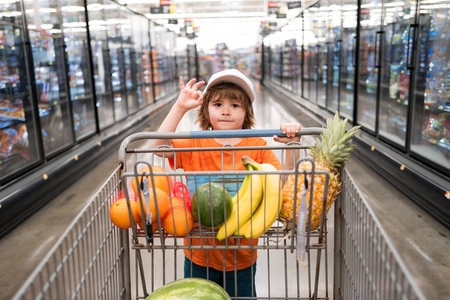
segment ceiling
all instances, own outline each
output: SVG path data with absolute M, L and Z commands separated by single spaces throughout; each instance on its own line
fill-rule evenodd
M 130 8 L 136 11 L 143 13 L 149 18 L 175 32 L 180 34 L 180 28 L 185 26 L 184 20 L 188 19 L 192 20 L 192 26 L 195 30 L 197 46 L 206 50 L 212 48 L 218 43 L 226 43 L 231 48 L 245 48 L 259 43 L 261 30 L 269 22 L 276 22 L 279 27 L 283 26 L 300 13 L 300 9 L 288 9 L 287 2 L 293 1 L 243 0 L 206 0 L 202 1 L 194 0 L 173 0 L 169 1 L 159 0 L 119 0 L 120 3 L 125 4 Z M 279 18 L 274 14 L 269 14 L 268 6 L 270 2 L 277 2 L 281 13 L 286 13 L 286 18 Z M 151 13 L 152 9 L 160 7 L 160 1 L 170 3 L 172 8 L 170 13 Z M 177 25 L 169 24 L 169 19 L 173 20 L 177 20 Z

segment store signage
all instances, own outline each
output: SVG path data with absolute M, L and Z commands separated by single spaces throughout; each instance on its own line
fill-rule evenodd
M 292 2 L 289 2 L 287 3 L 288 9 L 293 9 L 302 7 L 301 6 L 301 1 L 296 1 Z
M 162 12 L 162 8 L 160 7 L 151 7 L 150 9 L 150 13 L 153 14 L 161 14 Z
M 171 0 L 160 0 L 160 4 L 159 9 L 160 7 L 160 12 L 158 13 L 167 14 L 168 14 L 172 12 Z
M 268 2 L 268 14 L 277 14 L 279 11 L 278 2 Z
M 151 7 L 150 9 L 150 13 L 153 14 L 169 14 L 173 12 L 173 9 L 171 5 L 166 5 L 162 6 L 156 7 Z
M 174 24 L 174 25 L 178 24 L 178 20 L 176 19 L 169 19 L 168 22 L 168 24 Z
M 287 18 L 287 14 L 281 13 L 277 13 L 276 15 L 277 19 L 280 19 Z

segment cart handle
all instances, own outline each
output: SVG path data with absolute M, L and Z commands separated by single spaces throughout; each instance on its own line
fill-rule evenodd
M 275 135 L 278 136 L 287 136 L 281 132 L 281 129 L 242 129 L 240 130 L 208 130 L 184 132 L 142 132 L 133 134 L 124 139 L 119 149 L 119 162 L 124 163 L 126 150 L 129 144 L 136 141 L 146 139 L 171 139 L 214 138 L 225 138 L 248 137 L 271 137 Z M 297 136 L 308 135 L 320 135 L 324 128 L 312 127 L 308 128 L 302 128 L 297 134 Z

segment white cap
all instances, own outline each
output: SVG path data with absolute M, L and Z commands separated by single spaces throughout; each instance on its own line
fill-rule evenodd
M 209 87 L 215 86 L 221 83 L 228 82 L 233 83 L 237 85 L 243 89 L 249 97 L 253 104 L 255 97 L 255 93 L 252 82 L 243 74 L 239 71 L 235 69 L 230 69 L 222 71 L 213 74 L 209 80 L 204 92 L 205 94 Z

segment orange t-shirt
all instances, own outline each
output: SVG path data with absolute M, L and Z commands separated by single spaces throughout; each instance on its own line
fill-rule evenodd
M 233 160 L 233 151 L 224 151 L 222 156 L 222 151 L 206 151 L 176 152 L 176 168 L 182 168 L 185 172 L 202 171 L 242 171 L 246 169 L 242 164 L 242 156 L 246 154 L 258 163 L 269 163 L 275 166 L 279 170 L 281 170 L 281 164 L 271 149 L 258 149 L 256 150 L 244 150 L 234 151 L 234 163 Z M 206 250 L 196 250 L 184 250 L 186 256 L 196 264 L 206 267 L 208 266 L 218 270 L 232 271 L 236 268 L 238 270 L 249 267 L 257 260 L 257 249 L 252 249 L 224 250 L 220 249 Z M 235 245 L 257 245 L 258 239 L 230 238 L 224 241 L 202 237 L 204 238 L 192 238 L 184 240 L 185 245 Z M 201 148 L 222 147 L 224 146 L 213 139 L 181 139 L 172 141 L 174 148 Z M 233 147 L 244 147 L 267 146 L 267 142 L 261 138 L 245 138 Z M 173 169 L 175 163 L 175 159 L 168 159 Z

